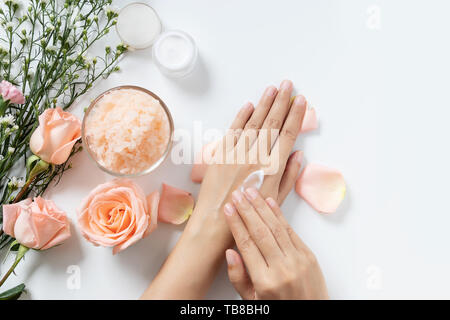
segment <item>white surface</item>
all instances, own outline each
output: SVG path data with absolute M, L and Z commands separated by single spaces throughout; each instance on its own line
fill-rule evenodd
M 150 2 L 161 18 L 165 29 L 177 28 L 191 33 L 199 48 L 199 65 L 192 77 L 181 80 L 170 80 L 161 75 L 151 60 L 151 50 L 130 53 L 121 63 L 123 71 L 100 83 L 73 110 L 79 117 L 90 100 L 105 89 L 122 84 L 140 85 L 156 92 L 171 109 L 176 128 L 191 129 L 194 121 L 202 121 L 205 128 L 223 128 L 229 124 L 239 107 L 248 100 L 256 101 L 266 86 L 288 78 L 293 80 L 297 91 L 304 94 L 317 109 L 321 130 L 303 136 L 296 146 L 304 151 L 306 161 L 322 163 L 339 169 L 344 173 L 348 186 L 348 195 L 338 213 L 328 216 L 318 215 L 292 192 L 283 208 L 294 228 L 317 255 L 326 277 L 332 298 L 448 298 L 450 257 L 448 252 L 450 216 L 448 210 L 448 191 L 450 152 L 445 139 L 450 133 L 448 88 L 450 45 L 448 38 L 450 1 L 373 0 L 253 1 L 161 0 Z M 74 235 L 66 244 L 42 253 L 30 252 L 17 269 L 17 276 L 8 281 L 8 286 L 25 279 L 31 298 L 135 299 L 140 295 L 154 276 L 183 228 L 161 225 L 153 234 L 117 256 L 112 256 L 110 249 L 94 247 L 81 237 L 74 222 Z M 82 153 L 73 159 L 74 167 L 48 195 L 75 220 L 77 206 L 93 187 L 111 178 L 103 173 Z M 198 186 L 189 181 L 189 166 L 176 166 L 166 161 L 154 174 L 138 179 L 138 183 L 148 192 L 160 187 L 162 181 L 198 193 Z M 208 298 L 237 298 L 222 269 L 209 294 Z M 81 289 L 72 291 L 66 287 L 68 265 L 78 265 L 81 271 Z M 378 10 L 381 14 L 380 29 L 371 17 Z

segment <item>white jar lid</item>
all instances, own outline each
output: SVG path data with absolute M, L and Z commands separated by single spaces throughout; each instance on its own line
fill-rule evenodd
M 145 3 L 135 2 L 136 3 L 131 3 L 121 9 L 117 19 L 116 30 L 122 41 L 132 49 L 143 49 L 151 46 L 157 37 L 161 33 L 162 27 L 161 22 L 154 9 Z
M 152 53 L 154 61 L 163 73 L 169 76 L 176 77 L 182 77 L 190 73 L 194 69 L 198 54 L 198 49 L 192 37 L 182 31 L 176 30 L 171 30 L 161 34 L 153 45 Z

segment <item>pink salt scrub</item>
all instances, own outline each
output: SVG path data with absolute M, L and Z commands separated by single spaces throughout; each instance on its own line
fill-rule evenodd
M 112 90 L 99 99 L 90 111 L 85 122 L 85 137 L 91 151 L 100 165 L 110 171 L 122 174 L 135 174 L 140 173 L 148 169 L 164 155 L 170 139 L 171 131 L 169 120 L 167 114 L 159 101 L 150 95 L 140 90 L 128 88 Z

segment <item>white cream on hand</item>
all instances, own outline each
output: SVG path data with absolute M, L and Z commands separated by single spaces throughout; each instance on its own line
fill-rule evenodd
M 181 31 L 175 30 L 168 31 L 160 35 L 154 44 L 152 53 L 154 61 L 164 74 L 171 77 L 182 77 L 187 75 L 194 69 L 198 54 L 198 50 L 193 39 L 187 34 Z
M 260 170 L 255 171 L 248 175 L 246 179 L 243 182 L 241 186 L 241 191 L 243 192 L 248 188 L 252 187 L 258 190 L 261 187 L 264 180 L 264 170 L 260 169 Z
M 162 28 L 160 20 L 153 8 L 143 3 L 131 3 L 120 10 L 117 20 L 116 29 L 121 40 L 131 48 L 138 49 L 143 49 L 151 46 L 160 33 Z

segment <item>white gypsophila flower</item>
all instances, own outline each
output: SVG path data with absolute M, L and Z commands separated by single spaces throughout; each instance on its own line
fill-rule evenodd
M 55 52 L 55 53 L 60 49 L 56 46 L 52 45 L 48 45 L 45 49 L 47 50 L 45 51 L 51 52 Z
M 15 120 L 13 115 L 9 114 L 7 115 L 6 115 L 2 117 L 0 117 L 0 124 L 7 125 L 14 125 L 14 120 Z
M 13 125 L 12 129 L 13 131 L 17 131 L 19 128 L 19 126 L 17 125 Z
M 1 162 L 4 158 L 4 156 L 2 155 L 0 155 L 0 160 Z
M 13 189 L 15 189 L 22 188 L 24 185 L 24 180 L 22 178 L 12 177 L 8 184 L 9 187 Z
M 92 56 L 88 55 L 83 55 L 82 58 L 86 66 L 88 66 L 92 65 L 93 61 L 94 60 Z
M 8 153 L 11 154 L 15 151 L 15 148 L 11 147 L 8 147 Z
M 12 5 L 16 5 L 20 7 L 22 5 L 21 1 L 17 0 L 5 0 L 4 2 L 7 6 L 8 4 L 8 3 Z
M 104 9 L 106 13 L 106 14 L 111 13 L 118 14 L 119 11 L 117 7 L 116 9 L 116 7 L 111 5 L 107 5 L 107 7 L 106 5 Z
M 13 22 L 9 21 L 11 22 L 8 22 L 5 24 L 5 28 L 6 30 L 11 29 L 11 30 L 14 29 L 14 25 L 15 26 Z

